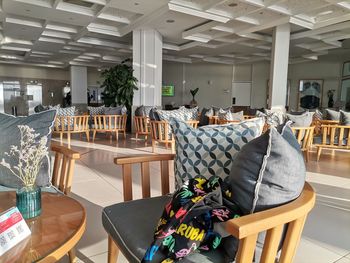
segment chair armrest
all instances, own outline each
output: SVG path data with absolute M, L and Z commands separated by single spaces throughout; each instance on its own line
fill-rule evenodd
M 146 198 L 150 197 L 150 162 L 160 162 L 161 182 L 162 195 L 169 194 L 169 161 L 174 160 L 174 154 L 153 154 L 151 155 L 140 155 L 124 157 L 118 157 L 114 159 L 114 163 L 118 165 L 122 165 L 123 191 L 124 201 L 128 201 L 133 200 L 132 183 L 132 164 L 141 164 L 141 175 L 142 197 Z
M 61 154 L 71 159 L 78 160 L 76 159 L 80 159 L 80 153 L 78 152 L 68 148 L 64 146 L 59 145 L 52 143 L 51 146 L 51 151 L 53 151 Z

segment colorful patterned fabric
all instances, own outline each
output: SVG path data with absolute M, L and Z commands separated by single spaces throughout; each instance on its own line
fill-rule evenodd
M 176 143 L 175 172 L 176 184 L 178 188 L 185 181 L 200 175 L 209 178 L 216 175 L 223 179 L 229 175 L 233 159 L 236 153 L 248 142 L 257 137 L 261 134 L 264 123 L 263 118 L 256 118 L 235 124 L 221 125 L 210 125 L 194 129 L 183 122 L 174 119 L 170 120 Z
M 237 112 L 238 113 L 233 113 L 229 110 L 226 110 L 220 109 L 218 113 L 218 116 L 219 120 L 234 121 L 243 121 L 244 119 L 243 111 Z
M 189 180 L 177 191 L 174 194 L 171 201 L 166 205 L 155 232 L 153 242 L 147 251 L 142 262 L 152 262 L 156 253 L 162 253 L 166 258 L 162 262 L 173 262 L 181 259 L 196 251 L 205 251 L 218 248 L 224 239 L 216 229 L 216 223 L 221 223 L 241 215 L 238 206 L 228 201 L 232 194 L 227 185 L 219 177 L 213 176 L 208 180 L 203 177 L 197 177 Z M 232 259 L 235 257 L 235 253 L 231 255 Z

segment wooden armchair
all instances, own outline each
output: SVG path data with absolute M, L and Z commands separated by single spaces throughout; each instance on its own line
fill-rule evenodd
M 134 120 L 136 136 L 136 138 L 137 140 L 139 135 L 144 135 L 145 137 L 146 142 L 148 138 L 149 137 L 147 136 L 151 134 L 150 127 L 149 118 L 145 116 L 134 116 Z
M 55 158 L 53 167 L 52 182 L 53 186 L 57 187 L 61 191 L 67 196 L 71 191 L 72 182 L 74 171 L 75 161 L 80 159 L 80 154 L 77 152 L 63 146 L 55 145 L 57 144 L 51 144 L 51 151 L 55 153 Z M 74 248 L 68 252 L 69 259 L 71 263 L 76 262 L 75 248 Z
M 335 125 L 339 124 L 339 121 L 331 120 L 323 120 L 315 119 L 314 117 L 312 124 L 310 125 L 315 127 L 314 131 L 314 135 L 317 136 L 321 134 L 321 126 L 324 125 Z
M 81 133 L 79 134 L 85 133 L 87 138 L 87 141 L 89 141 L 89 116 L 85 115 L 82 115 L 78 116 L 56 116 L 53 131 L 54 134 L 59 134 L 61 143 L 62 145 L 63 134 L 67 134 L 68 147 L 70 147 L 71 135 L 72 134 L 77 133 Z
M 323 148 L 325 148 L 337 150 L 350 150 L 350 126 L 340 125 L 336 124 L 336 125 L 327 124 L 329 125 L 322 125 L 321 128 L 321 133 L 322 139 L 321 143 L 315 144 L 317 148 L 317 161 L 319 161 L 322 151 Z
M 122 165 L 123 175 L 123 188 L 124 200 L 128 201 L 132 200 L 132 175 L 131 170 L 133 165 L 140 163 L 141 167 L 142 193 L 144 199 L 114 205 L 104 209 L 102 218 L 103 224 L 109 236 L 108 243 L 108 263 L 115 263 L 120 249 L 129 261 L 140 262 L 143 255 L 141 251 L 146 251 L 147 247 L 152 242 L 152 234 L 164 207 L 158 207 L 159 216 L 151 212 L 139 218 L 133 215 L 133 211 L 131 207 L 136 204 L 139 207 L 146 207 L 149 203 L 158 202 L 158 206 L 160 198 L 164 199 L 160 204 L 164 206 L 169 197 L 157 197 L 148 199 L 150 196 L 150 162 L 158 161 L 161 165 L 161 177 L 162 195 L 169 193 L 169 166 L 168 161 L 173 161 L 174 155 L 170 154 L 154 155 L 127 157 L 115 158 L 114 161 L 116 165 Z M 265 231 L 267 232 L 260 262 L 271 263 L 275 263 L 277 252 L 284 227 L 287 223 L 288 229 L 283 244 L 279 262 L 289 263 L 293 261 L 301 235 L 306 218 L 308 214 L 315 204 L 315 193 L 309 184 L 305 183 L 304 189 L 299 197 L 295 200 L 287 204 L 267 210 L 233 219 L 226 222 L 226 230 L 232 235 L 239 239 L 239 247 L 236 259 L 236 263 L 252 262 L 258 234 Z M 145 247 L 140 247 L 138 243 L 133 249 L 133 244 L 126 242 L 128 237 L 119 236 L 117 228 L 124 228 L 115 221 L 113 221 L 115 217 L 126 217 L 127 214 L 141 225 L 146 221 L 148 217 L 153 217 L 153 225 L 144 226 L 152 229 L 149 230 L 150 240 L 145 240 L 143 243 Z M 140 237 L 145 236 L 141 233 L 136 232 L 135 235 Z M 129 222 L 123 218 L 120 222 Z M 137 222 L 132 222 L 133 226 L 138 225 Z M 129 230 L 128 235 L 132 235 Z M 210 262 L 206 257 L 206 262 Z M 120 211 L 126 211 L 124 214 Z
M 157 143 L 164 143 L 167 150 L 168 149 L 170 144 L 171 148 L 171 149 L 174 154 L 175 150 L 175 141 L 171 132 L 169 123 L 166 121 L 150 121 L 151 132 L 152 138 L 152 152 L 155 152 L 155 147 Z M 186 123 L 194 128 L 197 128 L 199 121 L 197 120 L 188 120 L 190 121 L 186 121 Z
M 93 134 L 93 143 L 97 132 L 106 133 L 110 132 L 111 134 L 115 132 L 116 139 L 118 142 L 118 136 L 119 132 L 123 132 L 124 136 L 124 139 L 126 139 L 126 129 L 127 115 L 94 115 L 93 118 L 92 128 Z
M 297 140 L 301 147 L 301 151 L 303 152 L 306 162 L 310 161 L 309 160 L 309 150 L 311 149 L 313 142 L 314 126 L 310 126 L 312 127 L 291 127 L 297 139 Z
M 75 161 L 80 159 L 80 154 L 77 152 L 63 146 L 55 145 L 57 144 L 51 144 L 51 151 L 55 153 L 55 157 L 54 161 L 52 179 L 52 184 L 65 194 L 68 195 L 71 190 L 72 181 L 74 170 Z

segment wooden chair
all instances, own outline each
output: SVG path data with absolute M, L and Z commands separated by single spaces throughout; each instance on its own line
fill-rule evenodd
M 119 132 L 123 132 L 124 136 L 124 139 L 126 139 L 126 129 L 127 115 L 94 115 L 93 118 L 92 128 L 93 134 L 93 143 L 97 132 L 104 133 L 114 133 L 116 137 L 117 142 L 118 140 L 118 136 Z
M 148 138 L 148 137 L 151 133 L 150 129 L 149 118 L 144 116 L 134 116 L 134 120 L 136 136 L 136 138 L 137 140 L 139 135 L 144 135 L 145 137 L 146 142 Z
M 227 124 L 238 123 L 241 121 L 237 120 L 228 120 L 218 119 L 217 124 L 221 124 L 219 125 L 223 124 Z
M 306 162 L 310 161 L 309 160 L 309 150 L 311 149 L 313 142 L 314 126 L 310 126 L 312 127 L 291 127 L 297 139 L 297 140 L 301 147 L 301 151 L 303 152 Z
M 350 126 L 340 125 L 336 124 L 336 125 L 327 124 L 329 125 L 322 125 L 321 127 L 321 131 L 322 141 L 323 142 L 313 145 L 317 147 L 317 161 L 319 161 L 322 151 L 323 148 L 338 150 L 350 150 Z
M 321 120 L 314 118 L 312 124 L 310 125 L 315 127 L 314 131 L 314 135 L 317 136 L 321 134 L 321 126 L 324 125 L 335 125 L 339 124 L 339 121 L 331 120 Z
M 275 263 L 278 248 L 285 224 L 289 226 L 283 243 L 279 262 L 287 263 L 292 262 L 298 246 L 306 218 L 308 214 L 315 204 L 315 193 L 309 184 L 305 183 L 304 189 L 299 197 L 295 200 L 287 204 L 267 210 L 233 219 L 226 222 L 226 230 L 232 235 L 239 239 L 239 247 L 236 259 L 236 263 L 252 262 L 258 234 L 265 231 L 267 232 L 260 262 L 271 263 Z M 160 155 L 146 155 L 140 156 L 115 158 L 114 163 L 118 165 L 122 165 L 123 189 L 124 201 L 129 201 L 133 199 L 132 188 L 132 165 L 141 164 L 141 169 L 142 197 L 146 198 L 150 197 L 150 162 L 160 162 L 161 180 L 162 195 L 169 193 L 169 161 L 173 161 L 174 155 L 170 154 L 162 154 Z M 118 256 L 119 250 L 118 245 L 123 245 L 117 242 L 109 234 L 108 245 L 108 263 L 115 263 Z
M 151 132 L 152 138 L 152 152 L 155 152 L 155 148 L 156 144 L 160 143 L 164 143 L 166 148 L 167 149 L 168 149 L 170 144 L 171 148 L 171 149 L 174 154 L 175 150 L 175 140 L 171 132 L 170 127 L 168 121 L 150 121 Z M 186 123 L 194 128 L 197 128 L 198 126 L 199 121 L 195 120 L 188 120 L 190 121 L 186 121 Z
M 63 146 L 55 145 L 57 144 L 51 144 L 51 151 L 55 153 L 55 157 L 54 161 L 52 179 L 52 184 L 56 187 L 66 195 L 69 195 L 71 191 L 72 182 L 74 171 L 75 161 L 80 159 L 80 154 L 77 152 Z M 72 263 L 77 261 L 74 248 L 68 254 L 69 258 Z
M 71 135 L 72 134 L 78 133 L 82 134 L 85 133 L 87 138 L 87 141 L 89 141 L 89 116 L 85 115 L 82 115 L 78 116 L 56 116 L 53 131 L 54 134 L 59 134 L 61 143 L 62 145 L 63 135 L 67 133 L 67 137 L 68 147 L 70 147 Z
M 218 124 L 219 120 L 218 116 L 212 116 L 210 117 L 209 118 L 209 125 L 213 125 Z

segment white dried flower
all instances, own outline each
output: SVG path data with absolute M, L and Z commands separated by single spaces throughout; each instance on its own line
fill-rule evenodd
M 35 130 L 26 125 L 18 125 L 20 132 L 21 136 L 20 147 L 13 145 L 10 147 L 10 151 L 8 154 L 6 151 L 5 156 L 14 159 L 18 159 L 18 163 L 12 167 L 4 158 L 0 163 L 3 166 L 7 168 L 18 178 L 22 181 L 25 186 L 31 186 L 35 184 L 36 178 L 38 174 L 43 160 L 45 156 L 48 156 L 48 149 L 46 145 L 47 141 L 47 137 L 45 136 L 38 138 L 40 134 L 36 133 L 34 134 Z

